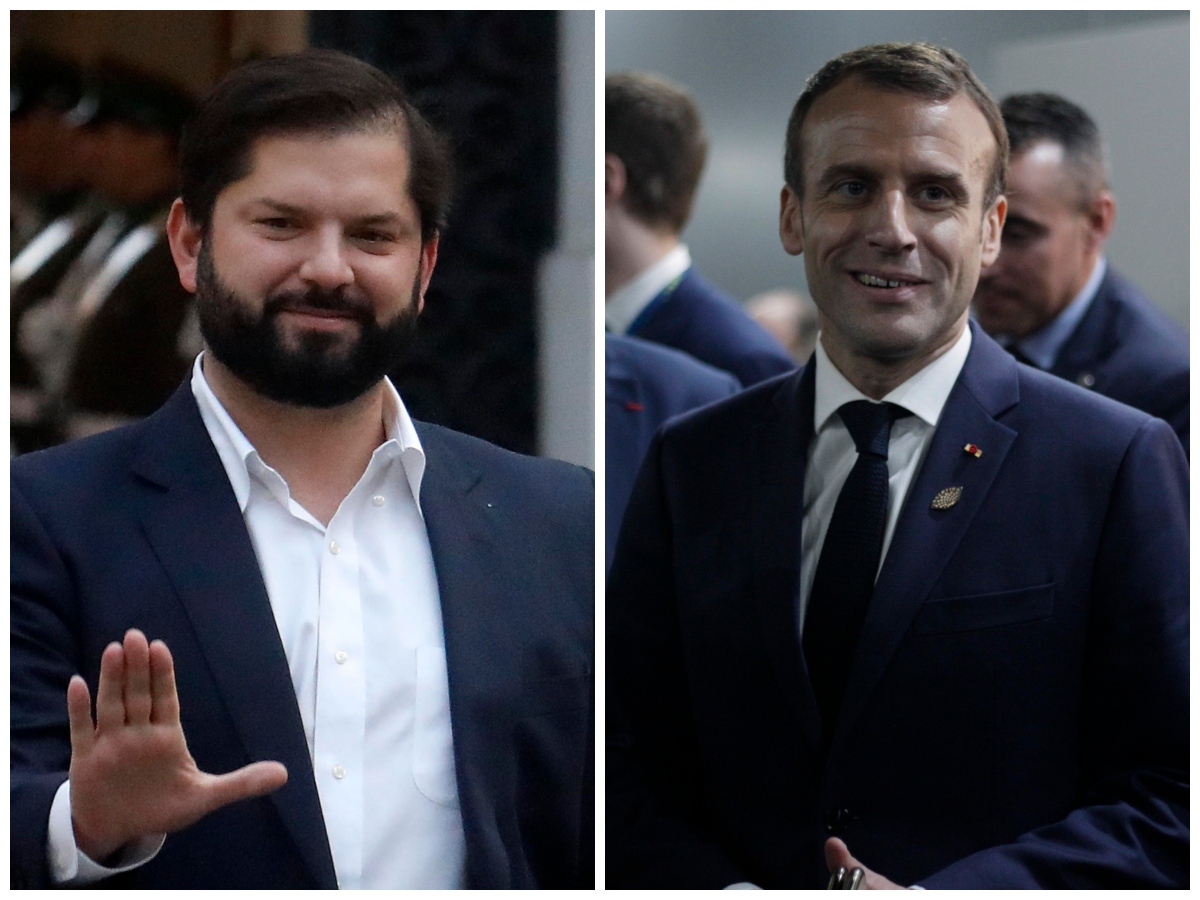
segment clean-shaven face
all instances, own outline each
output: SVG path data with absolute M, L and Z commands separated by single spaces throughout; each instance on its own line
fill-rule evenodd
M 887 362 L 932 359 L 956 339 L 964 326 L 981 268 L 995 259 L 1004 213 L 1004 198 L 999 198 L 984 210 L 983 199 L 997 145 L 984 116 L 967 95 L 960 93 L 942 102 L 876 87 L 852 77 L 815 100 L 801 129 L 804 199 L 785 189 L 781 215 L 781 232 L 787 252 L 804 254 L 809 289 L 820 313 L 823 343 L 833 359 L 863 358 Z

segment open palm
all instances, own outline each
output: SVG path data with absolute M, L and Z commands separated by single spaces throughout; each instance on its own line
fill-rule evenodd
M 143 836 L 173 832 L 183 828 L 221 806 L 278 789 L 287 781 L 287 769 L 279 762 L 256 762 L 223 776 L 201 772 L 189 752 L 181 726 L 172 657 L 163 641 L 148 643 L 141 631 L 130 629 L 121 643 L 111 643 L 103 653 L 96 699 L 96 717 L 93 725 L 90 696 L 86 683 L 78 674 L 71 679 L 67 694 L 72 752 L 70 774 L 72 819 L 78 848 L 94 860 L 101 861 L 123 846 Z

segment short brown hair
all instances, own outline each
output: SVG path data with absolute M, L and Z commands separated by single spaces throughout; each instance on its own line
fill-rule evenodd
M 692 99 L 684 89 L 659 76 L 645 73 L 618 73 L 607 77 L 605 88 L 605 152 L 615 154 L 625 166 L 627 190 L 624 198 L 631 212 L 649 225 L 669 227 L 674 232 L 682 231 L 690 216 L 696 189 L 706 161 L 707 142 L 699 112 Z
M 205 98 L 184 129 L 180 152 L 181 195 L 189 220 L 207 231 L 217 197 L 224 188 L 250 173 L 252 147 L 259 138 L 279 136 L 336 135 L 383 130 L 396 131 L 406 142 L 410 168 L 407 188 L 420 213 L 422 242 L 426 242 L 445 227 L 450 191 L 450 154 L 447 142 L 412 105 L 402 87 L 385 73 L 361 60 L 336 51 L 310 50 L 301 53 L 252 61 L 233 71 Z
M 917 42 L 875 44 L 850 51 L 828 62 L 810 78 L 792 111 L 787 128 L 784 163 L 785 181 L 798 196 L 802 196 L 803 180 L 800 138 L 802 125 L 814 101 L 848 78 L 855 76 L 874 86 L 939 101 L 947 100 L 964 91 L 983 114 L 996 141 L 997 149 L 984 197 L 985 209 L 1004 191 L 1009 152 L 1006 129 L 999 106 L 962 57 L 952 49 Z

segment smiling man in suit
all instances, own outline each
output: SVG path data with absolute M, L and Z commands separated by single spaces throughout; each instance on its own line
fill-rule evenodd
M 1115 223 L 1116 205 L 1109 185 L 1104 146 L 1097 126 L 1084 109 L 1057 95 L 1036 93 L 1007 96 L 1001 104 L 1012 153 L 1007 185 L 1009 212 L 997 261 L 982 275 L 973 304 L 978 322 L 1021 360 L 1168 421 L 1188 450 L 1190 423 L 1190 360 L 1187 334 L 1137 288 L 1109 265 L 1102 251 Z
M 448 192 L 446 147 L 391 79 L 364 63 L 336 53 L 315 52 L 249 64 L 228 77 L 203 104 L 182 142 L 182 193 L 170 212 L 168 233 L 180 280 L 195 295 L 207 348 L 174 398 L 145 422 L 17 460 L 12 467 L 11 848 L 13 882 L 35 887 L 103 881 L 117 887 L 572 887 L 592 883 L 593 503 L 590 475 L 565 464 L 519 456 L 411 418 L 385 374 L 403 353 L 435 265 Z
M 866 888 L 1184 886 L 1188 879 L 1188 585 L 1187 462 L 1166 423 L 1018 363 L 967 320 L 979 273 L 996 259 L 1005 218 L 1006 135 L 998 107 L 958 54 L 924 44 L 884 44 L 849 52 L 825 65 L 808 83 L 788 123 L 779 233 L 787 253 L 802 254 L 822 329 L 809 365 L 677 420 L 657 435 L 633 491 L 610 573 L 608 603 L 608 886 L 818 888 L 839 868 L 864 868 Z

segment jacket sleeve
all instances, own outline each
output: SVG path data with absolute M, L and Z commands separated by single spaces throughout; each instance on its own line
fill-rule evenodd
M 1078 807 L 1063 820 L 1032 830 L 1011 843 L 975 853 L 920 881 L 927 888 L 1078 888 L 1187 887 L 1189 879 L 1189 645 L 1188 466 L 1178 442 L 1163 421 L 1151 420 L 1136 434 L 1124 458 L 1111 498 L 1095 563 L 1082 713 L 1084 777 Z
M 51 887 L 46 845 L 49 815 L 55 792 L 67 777 L 70 759 L 66 690 L 69 679 L 76 671 L 73 631 L 73 591 L 68 569 L 15 479 L 11 485 L 10 514 L 11 567 L 10 602 L 10 815 L 11 887 L 40 888 Z
M 632 492 L 610 574 L 606 606 L 606 888 L 722 888 L 748 879 L 705 830 L 700 802 L 699 759 L 690 714 L 682 646 L 674 604 L 672 541 L 661 470 L 661 433 L 653 441 Z

